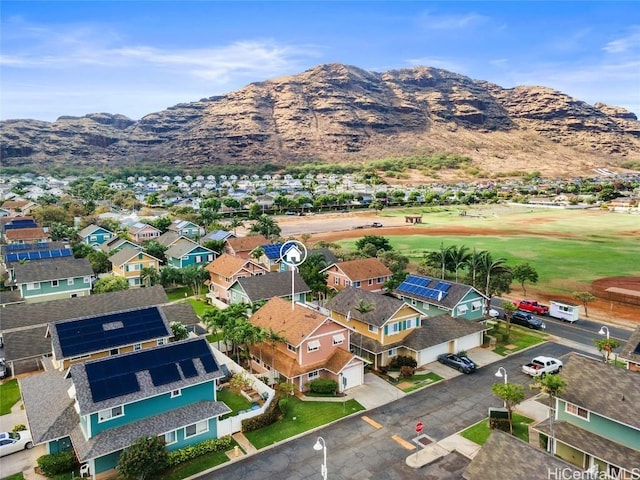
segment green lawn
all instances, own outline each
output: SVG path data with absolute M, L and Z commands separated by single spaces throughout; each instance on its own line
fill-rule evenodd
M 175 301 L 189 297 L 193 296 L 193 290 L 189 287 L 178 287 L 176 288 L 165 289 L 170 302 L 171 301 Z
M 288 398 L 289 402 L 285 416 L 279 421 L 267 427 L 254 431 L 245 433 L 245 435 L 256 448 L 260 449 L 280 441 L 339 419 L 358 411 L 363 411 L 364 407 L 354 400 L 349 400 L 345 402 L 324 402 L 302 401 L 293 396 Z
M 585 211 L 528 209 L 519 207 L 488 206 L 474 210 L 478 217 L 459 216 L 460 207 L 433 213 L 425 213 L 423 220 L 424 224 L 415 228 L 416 235 L 387 236 L 394 249 L 410 257 L 411 261 L 416 263 L 422 260 L 424 252 L 439 249 L 442 242 L 445 246 L 466 246 L 470 249 L 487 250 L 495 257 L 504 257 L 511 266 L 528 261 L 534 266 L 539 276 L 538 284 L 544 285 L 550 293 L 569 294 L 576 290 L 585 289 L 594 279 L 612 276 L 640 276 L 640 265 L 637 261 L 637 216 L 607 213 L 599 210 L 589 210 Z M 440 227 L 461 227 L 491 229 L 486 235 L 445 235 L 431 234 L 428 230 Z M 357 238 L 338 242 L 345 248 L 351 250 Z M 401 209 L 399 214 L 414 213 L 422 209 Z M 514 290 L 520 288 L 514 283 Z
M 399 382 L 410 382 L 414 385 L 401 389 L 407 393 L 437 382 L 443 378 L 432 372 L 430 372 L 426 374 L 420 374 L 405 378 L 401 378 Z
M 487 333 L 497 337 L 498 341 L 496 347 L 493 351 L 498 354 L 503 356 L 529 347 L 546 341 L 547 335 L 522 327 L 512 325 L 510 331 L 509 339 L 507 343 L 502 339 L 504 334 L 506 334 L 506 326 L 505 322 L 498 322 L 494 328 Z M 507 345 L 514 345 L 515 347 L 511 349 L 506 348 Z
M 216 308 L 212 306 L 203 301 L 192 298 L 189 298 L 187 301 L 191 304 L 196 314 L 201 318 L 202 318 L 205 312 Z
M 217 392 L 217 400 L 225 403 L 233 411 L 228 415 L 235 415 L 238 411 L 246 410 L 250 408 L 252 404 L 250 401 L 240 394 L 234 392 L 228 388 L 224 388 Z
M 476 443 L 483 446 L 490 435 L 491 431 L 488 418 L 487 418 L 471 426 L 462 432 L 461 436 Z M 526 442 L 529 442 L 528 425 L 533 422 L 533 419 L 514 413 L 513 416 L 513 432 L 515 436 Z
M 213 452 L 193 459 L 189 461 L 182 463 L 174 469 L 157 477 L 160 480 L 180 480 L 200 473 L 204 471 L 229 461 L 229 457 L 227 457 L 226 452 Z M 238 444 L 235 441 L 234 446 Z
M 10 413 L 13 406 L 19 401 L 21 397 L 17 379 L 13 379 L 8 381 L 4 381 L 0 386 L 0 415 L 4 415 Z
M 0 480 L 24 480 L 24 476 L 22 472 L 17 473 L 6 477 L 2 477 Z

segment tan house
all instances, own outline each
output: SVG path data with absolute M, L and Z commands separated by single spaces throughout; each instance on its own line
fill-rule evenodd
M 274 332 L 281 337 L 283 341 L 266 342 L 249 346 L 253 369 L 259 374 L 268 378 L 271 383 L 281 379 L 294 384 L 297 390 L 304 391 L 308 390 L 307 382 L 321 378 L 330 378 L 337 382 L 340 391 L 364 384 L 364 362 L 349 351 L 350 337 L 349 329 L 310 307 L 298 304 L 292 306 L 290 302 L 275 296 L 250 317 L 249 321 L 261 329 Z
M 145 241 L 157 239 L 161 234 L 160 230 L 148 224 L 140 222 L 133 223 L 135 224 L 127 226 L 127 231 L 130 236 L 136 243 L 140 244 Z
M 38 206 L 37 204 L 31 201 L 23 200 L 5 200 L 0 207 L 0 208 L 8 212 L 9 216 L 14 216 L 25 215 L 31 212 L 33 208 Z
M 250 259 L 252 251 L 258 247 L 270 243 L 268 239 L 261 235 L 254 235 L 256 236 L 251 236 L 231 238 L 226 238 L 224 249 L 224 253 L 241 258 Z
M 51 240 L 49 236 L 42 227 L 33 227 L 31 228 L 23 228 L 7 230 L 4 233 L 4 239 L 7 244 L 19 244 L 26 243 L 47 242 Z
M 385 282 L 391 278 L 392 272 L 378 258 L 364 258 L 343 262 L 335 263 L 324 269 L 323 272 L 327 273 L 327 285 L 331 288 L 337 290 L 341 290 L 347 287 L 352 287 L 373 292 L 378 292 L 382 290 Z
M 145 252 L 132 248 L 126 247 L 109 257 L 109 260 L 112 264 L 112 270 L 114 275 L 124 277 L 128 280 L 130 286 L 135 287 L 140 286 L 143 282 L 141 275 L 143 268 L 152 268 L 158 272 L 161 261 Z
M 206 297 L 213 301 L 217 300 L 225 303 L 229 303 L 229 289 L 238 278 L 246 277 L 250 277 L 267 273 L 266 269 L 252 260 L 224 253 L 205 267 L 211 278 L 205 282 L 209 291 Z

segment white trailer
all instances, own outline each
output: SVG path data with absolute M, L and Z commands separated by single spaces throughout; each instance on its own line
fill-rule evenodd
M 579 319 L 579 312 L 580 306 L 578 305 L 563 302 L 555 301 L 550 301 L 549 316 L 573 323 Z

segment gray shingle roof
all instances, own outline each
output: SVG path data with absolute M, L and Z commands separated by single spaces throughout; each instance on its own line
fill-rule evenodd
M 188 254 L 193 250 L 197 248 L 201 249 L 205 249 L 212 253 L 214 253 L 202 245 L 185 238 L 181 239 L 172 245 L 166 252 L 166 258 L 175 258 L 180 259 L 184 255 Z
M 137 249 L 128 246 L 111 255 L 108 259 L 112 264 L 118 266 L 122 265 L 138 255 L 142 251 Z
M 180 234 L 174 231 L 167 231 L 155 239 L 156 241 L 162 245 L 167 247 L 169 246 L 178 240 L 181 236 Z
M 87 415 L 104 409 L 138 401 L 147 398 L 207 381 L 223 377 L 224 375 L 219 368 L 211 372 L 206 372 L 200 360 L 195 358 L 193 362 L 198 374 L 194 377 L 181 379 L 167 384 L 156 386 L 153 383 L 148 369 L 140 369 L 136 374 L 140 389 L 135 392 L 95 402 L 93 401 L 92 394 L 86 370 L 86 365 L 109 361 L 110 357 L 100 359 L 92 360 L 79 364 L 71 365 L 70 370 L 76 392 L 76 398 L 80 411 L 80 415 Z M 162 351 L 180 343 L 187 343 L 206 342 L 205 338 L 195 338 L 129 353 L 125 353 L 118 356 L 119 358 L 127 356 L 148 355 L 151 350 Z
M 405 305 L 403 301 L 390 296 L 371 292 L 352 287 L 346 287 L 335 296 L 326 304 L 326 308 L 346 316 L 350 314 L 350 318 L 359 320 L 367 324 L 379 327 L 383 326 L 389 319 L 392 315 Z M 357 308 L 361 300 L 376 307 L 372 311 L 363 314 L 358 311 Z M 415 314 L 420 314 L 417 310 Z
M 88 259 L 86 258 L 62 258 L 53 260 L 41 260 L 14 265 L 14 277 L 17 284 L 56 280 L 89 276 L 93 276 L 94 272 Z
M 635 372 L 607 364 L 601 361 L 585 357 L 572 352 L 563 367 L 561 375 L 569 383 L 559 398 L 560 398 L 598 414 L 631 426 L 640 430 L 640 416 L 637 409 L 640 404 L 640 375 Z
M 0 291 L 0 305 L 4 305 L 11 304 L 20 303 L 24 301 L 21 296 L 20 290 L 10 290 L 8 291 Z
M 474 291 L 484 297 L 482 293 L 478 291 L 471 286 L 447 280 L 447 283 L 451 284 L 446 296 L 439 301 L 436 299 L 430 298 L 415 294 L 409 293 L 405 291 L 394 290 L 394 294 L 398 296 L 418 299 L 429 304 L 443 307 L 450 310 L 454 308 L 470 291 Z M 429 281 L 430 282 L 438 282 L 441 280 L 431 277 L 416 275 Z
M 637 363 L 640 363 L 640 325 L 636 327 L 636 328 L 624 346 L 619 356 L 624 359 Z
M 454 318 L 446 314 L 436 316 L 423 319 L 421 328 L 415 329 L 405 338 L 404 345 L 408 348 L 417 351 L 476 333 L 488 330 L 490 329 L 483 324 L 462 319 Z
M 291 295 L 291 274 L 288 272 L 279 272 L 251 277 L 241 277 L 236 281 L 246 293 L 251 302 L 255 302 L 276 297 L 282 297 Z M 294 285 L 296 294 L 311 291 L 298 272 L 294 272 Z
M 139 246 L 129 240 L 122 238 L 116 237 L 111 240 L 100 245 L 100 248 L 103 252 L 108 253 L 118 248 L 122 245 L 126 245 L 131 248 L 136 248 L 140 250 L 143 248 Z
M 463 474 L 463 478 L 467 480 L 494 480 L 517 479 L 549 479 L 549 472 L 558 472 L 557 478 L 561 478 L 561 473 L 566 472 L 569 478 L 584 478 L 582 477 L 573 477 L 572 472 L 580 472 L 577 468 L 539 449 L 532 446 L 505 432 L 498 430 L 493 430 L 489 438 L 471 462 Z
M 7 361 L 15 361 L 42 356 L 42 355 L 51 353 L 51 339 L 46 337 L 47 325 L 40 325 L 38 326 L 29 326 L 21 329 L 3 332 L 3 338 L 5 345 L 5 356 Z
M 640 465 L 640 451 L 625 446 L 578 427 L 565 421 L 556 421 L 554 424 L 554 434 L 556 439 L 561 442 L 588 453 L 601 459 L 630 471 Z M 547 420 L 535 426 L 535 430 L 538 430 L 550 436 L 549 421 Z
M 106 232 L 113 234 L 111 231 L 103 227 L 93 224 L 91 224 L 78 232 L 78 234 L 81 238 L 85 238 L 89 236 L 99 229 L 103 230 Z
M 332 251 L 327 248 L 319 248 L 315 249 L 308 250 L 308 257 L 315 255 L 320 255 L 325 259 L 327 266 L 339 262 L 339 259 L 334 255 Z
M 179 322 L 186 326 L 194 325 L 200 323 L 200 319 L 195 312 L 191 304 L 187 302 L 181 302 L 161 306 L 161 309 L 170 325 L 173 322 Z

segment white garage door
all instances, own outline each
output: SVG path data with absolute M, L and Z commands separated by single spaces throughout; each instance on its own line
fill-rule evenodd
M 476 333 L 474 334 L 459 338 L 457 341 L 457 351 L 467 351 L 480 346 L 482 343 L 482 333 Z
M 362 365 L 354 365 L 346 368 L 342 371 L 343 384 L 344 386 L 340 387 L 344 390 L 357 386 L 364 384 L 364 374 Z M 344 383 L 346 380 L 346 384 Z
M 424 349 L 420 351 L 420 356 L 419 360 L 420 366 L 437 361 L 438 354 L 444 353 L 448 353 L 448 343 L 444 343 L 435 346 Z

